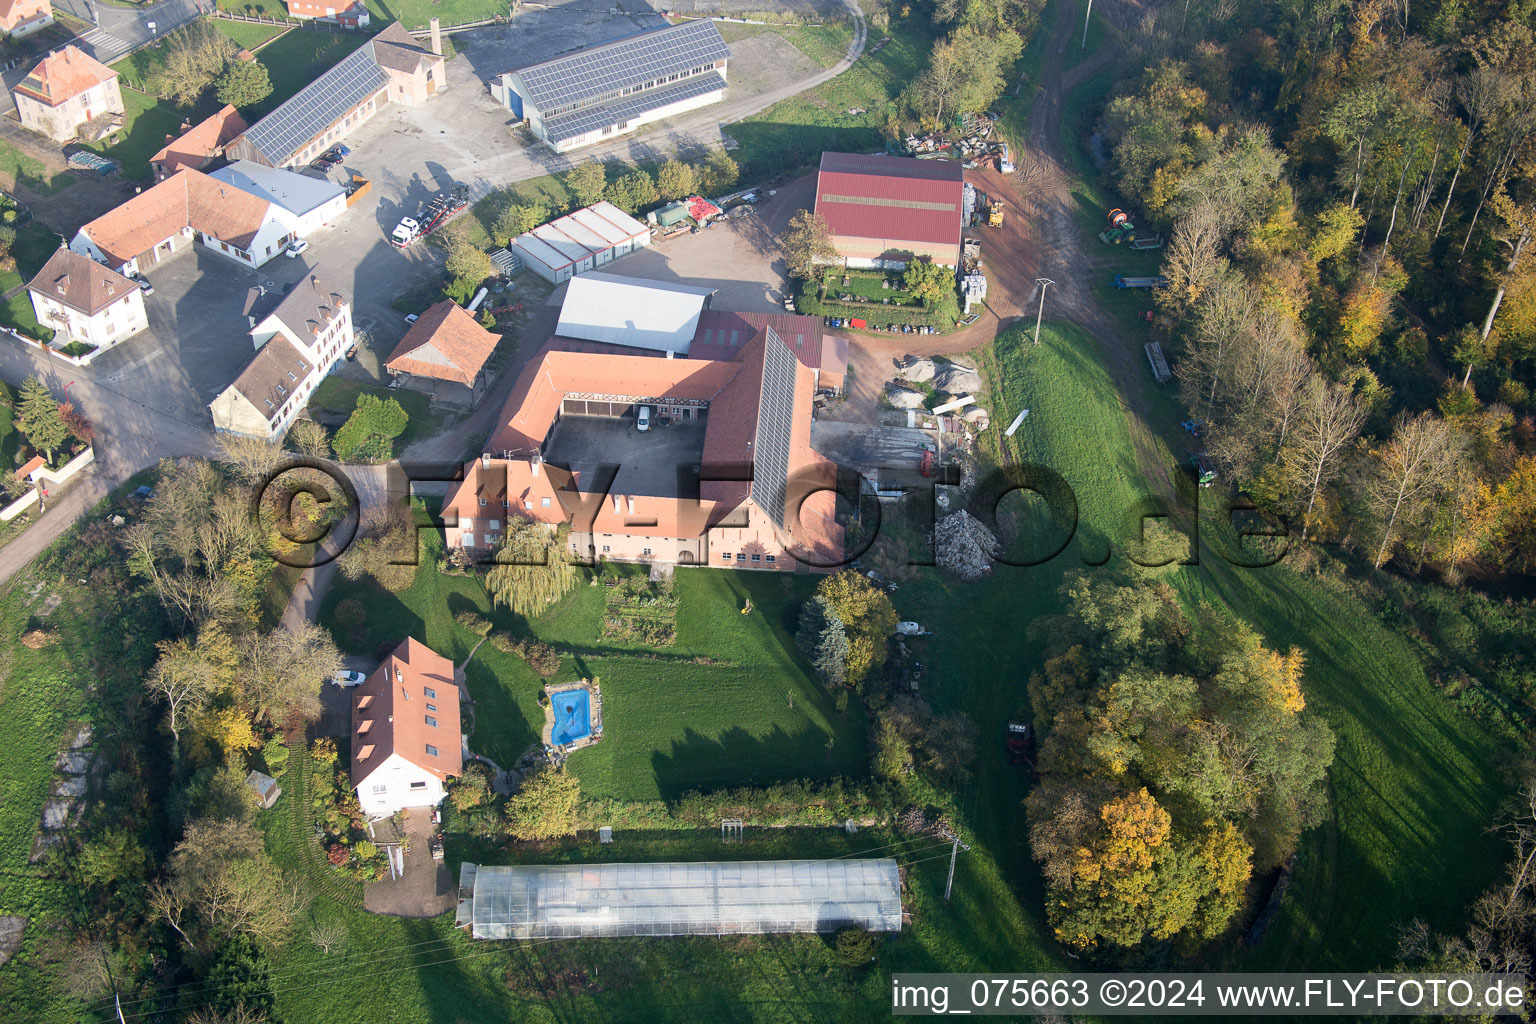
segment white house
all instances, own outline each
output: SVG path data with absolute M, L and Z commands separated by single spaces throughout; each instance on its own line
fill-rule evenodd
M 302 238 L 335 223 L 347 210 L 346 189 L 337 183 L 242 159 L 210 173 L 210 177 L 231 185 L 273 206 L 294 234 Z
M 72 44 L 41 60 L 12 91 L 18 117 L 23 127 L 48 136 L 58 142 L 68 142 L 84 127 L 106 116 L 123 113 L 124 107 L 117 72 L 102 64 Z
M 338 286 L 322 280 L 318 267 L 285 295 L 254 288 L 246 309 L 256 355 L 234 382 L 209 403 L 216 430 L 275 440 L 283 435 L 307 403 L 317 384 L 339 364 L 354 341 L 351 296 Z
M 138 194 L 121 205 L 81 227 L 70 244 L 71 249 L 125 273 L 142 273 L 157 262 L 183 250 L 194 239 L 216 252 L 246 266 L 259 267 L 277 255 L 296 235 L 274 204 L 189 167 Z
M 400 644 L 361 685 L 351 691 L 351 779 L 363 812 L 371 819 L 386 817 L 402 809 L 434 806 L 444 798 L 446 780 L 462 772 L 462 739 L 458 690 L 452 662 L 410 637 Z
M 128 338 L 148 327 L 142 293 L 137 283 L 89 258 L 65 248 L 59 248 L 27 286 L 38 323 L 53 330 L 65 343 L 80 342 L 104 350 Z

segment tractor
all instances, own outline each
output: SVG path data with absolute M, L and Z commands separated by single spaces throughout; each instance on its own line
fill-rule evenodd
M 1117 208 L 1109 211 L 1108 216 L 1109 228 L 1098 236 L 1101 242 L 1117 245 L 1135 240 L 1136 228 L 1125 211 Z

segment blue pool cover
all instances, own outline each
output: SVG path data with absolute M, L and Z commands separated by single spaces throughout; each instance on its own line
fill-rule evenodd
M 552 730 L 552 743 L 557 746 L 566 745 L 586 738 L 591 735 L 590 693 L 586 688 L 554 693 L 551 698 L 554 716 L 554 724 Z

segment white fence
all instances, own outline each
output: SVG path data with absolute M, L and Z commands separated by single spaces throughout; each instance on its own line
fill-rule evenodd
M 88 447 L 85 451 L 68 462 L 57 470 L 51 470 L 44 467 L 33 472 L 32 477 L 35 483 L 45 482 L 57 486 L 65 483 L 94 462 L 94 447 Z M 39 501 L 40 488 L 35 487 L 28 494 L 0 511 L 0 522 L 9 522 L 21 513 Z

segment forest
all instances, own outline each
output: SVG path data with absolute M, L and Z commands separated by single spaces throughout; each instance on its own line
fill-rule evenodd
M 1530 4 L 1309 1 L 1269 5 L 1191 5 L 1163 10 L 1136 35 L 1140 72 L 1115 87 L 1098 124 L 1118 193 L 1169 238 L 1163 269 L 1170 286 L 1158 295 L 1159 330 L 1174 346 L 1183 401 L 1192 416 L 1207 421 L 1207 449 L 1225 476 L 1270 511 L 1288 516 L 1302 538 L 1338 542 L 1378 567 L 1391 563 L 1411 573 L 1434 568 L 1450 580 L 1536 571 L 1536 266 L 1530 254 L 1536 218 L 1536 80 Z

